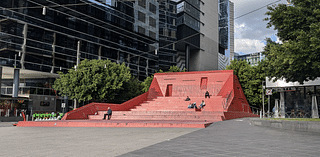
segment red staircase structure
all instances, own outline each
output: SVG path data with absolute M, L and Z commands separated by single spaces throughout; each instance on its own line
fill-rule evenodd
M 69 126 L 90 127 L 205 127 L 214 122 L 245 117 L 257 117 L 258 115 L 252 114 L 251 110 L 240 85 L 237 76 L 233 74 L 233 70 L 220 70 L 218 71 L 184 72 L 160 73 L 156 73 L 149 89 L 149 91 L 122 104 L 116 104 L 94 103 L 89 104 L 73 111 L 68 112 L 62 119 L 62 121 L 44 122 L 39 123 L 31 122 L 18 123 L 18 126 L 26 126 L 30 125 L 37 126 L 56 126 L 65 127 Z M 207 105 L 202 109 L 189 109 L 188 105 L 195 102 L 199 106 L 203 99 Z M 102 121 L 103 116 L 109 106 L 113 111 L 111 120 Z M 210 93 L 210 98 L 205 98 L 205 91 Z M 191 101 L 184 101 L 188 95 Z M 67 121 L 68 124 L 62 123 Z

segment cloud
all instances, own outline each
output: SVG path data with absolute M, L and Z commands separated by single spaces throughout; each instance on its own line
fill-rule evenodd
M 261 41 L 262 40 L 249 39 L 235 39 L 235 46 L 236 48 L 235 52 L 241 52 L 247 54 L 256 52 L 260 52 L 264 50 L 263 49 L 265 45 L 266 44 Z
M 267 38 L 270 38 L 271 36 L 276 34 L 276 31 L 271 28 L 266 28 L 268 21 L 263 21 L 263 19 L 267 17 L 265 14 L 268 11 L 266 5 L 274 2 L 278 0 L 230 0 L 234 2 L 235 10 L 235 18 L 240 17 L 240 18 L 236 19 L 235 20 L 235 52 L 240 52 L 247 53 L 258 52 L 262 51 L 265 45 L 263 41 Z M 263 7 L 263 8 L 249 14 L 246 14 L 257 9 Z M 280 3 L 287 3 L 287 0 L 281 0 Z M 246 15 L 241 17 L 241 15 Z

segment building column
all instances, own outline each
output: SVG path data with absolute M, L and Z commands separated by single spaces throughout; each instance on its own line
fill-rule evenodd
M 319 118 L 318 108 L 317 104 L 316 95 L 314 95 L 316 94 L 312 95 L 312 118 Z
M 149 60 L 147 58 L 146 63 L 146 77 L 148 77 L 148 72 L 149 64 Z
M 185 62 L 186 66 L 184 67 L 186 67 L 186 71 L 189 71 L 189 65 L 190 51 L 190 46 L 188 45 L 186 45 L 186 53 Z
M 17 98 L 18 97 L 19 87 L 19 75 L 20 69 L 14 69 L 14 73 L 13 84 L 13 92 L 12 96 L 13 98 Z
M 275 109 L 274 118 L 279 118 L 279 111 L 278 113 L 279 109 L 279 99 L 275 99 Z
M 99 45 L 98 54 L 98 60 L 101 60 L 101 51 L 102 47 L 100 46 Z
M 0 98 L 1 96 L 1 87 L 2 73 L 2 66 L 0 66 Z M 0 111 L 0 115 L 1 117 L 1 113 Z
M 285 118 L 285 102 L 284 93 L 285 95 L 284 91 L 281 91 L 280 94 L 280 110 L 281 118 Z
M 27 35 L 28 29 L 28 24 L 26 23 L 25 22 L 24 26 L 22 34 L 23 34 L 23 39 L 24 37 L 23 43 L 21 49 L 22 51 L 20 63 L 21 63 L 21 69 L 25 69 L 24 63 L 26 50 Z

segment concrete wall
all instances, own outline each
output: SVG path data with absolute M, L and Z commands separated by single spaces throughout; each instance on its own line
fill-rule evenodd
M 296 131 L 309 132 L 313 132 L 320 133 L 320 123 L 315 121 L 293 121 L 275 120 L 268 120 L 252 119 L 251 122 L 254 125 L 260 126 L 269 127 L 280 129 Z

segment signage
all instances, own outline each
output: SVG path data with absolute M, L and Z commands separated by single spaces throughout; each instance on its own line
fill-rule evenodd
M 266 89 L 266 95 L 272 95 L 272 89 Z

